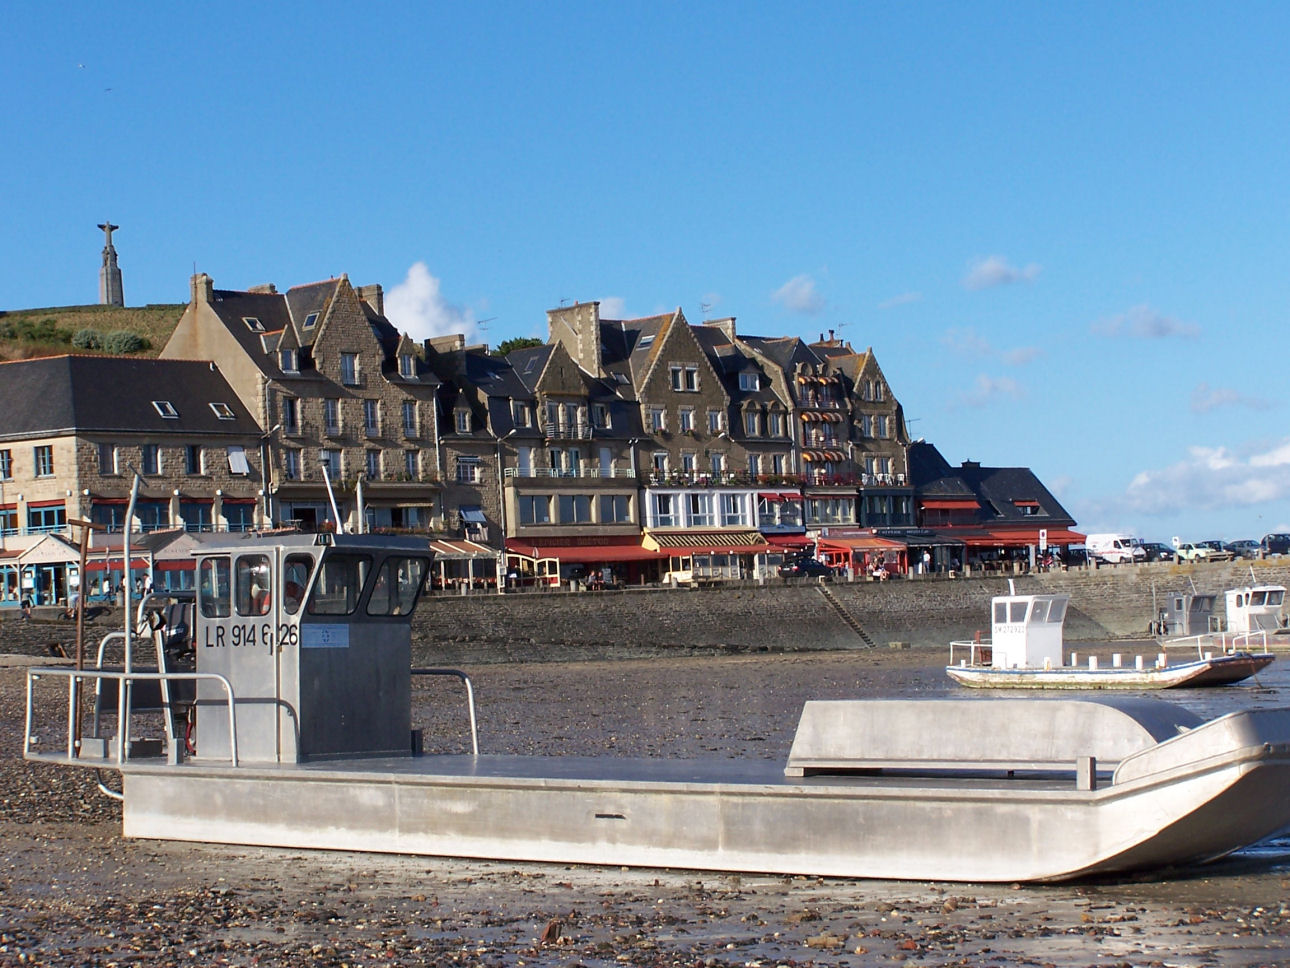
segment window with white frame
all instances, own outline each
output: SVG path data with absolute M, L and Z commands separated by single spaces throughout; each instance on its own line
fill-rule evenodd
M 780 437 L 784 436 L 784 414 L 776 411 L 772 411 L 767 415 L 768 435 L 774 437 Z
M 365 468 L 366 476 L 369 481 L 380 480 L 380 451 L 375 449 L 368 449 L 365 453 Z
M 340 375 L 342 384 L 350 386 L 358 385 L 359 379 L 359 362 L 357 353 L 340 353 Z
M 299 369 L 298 356 L 298 351 L 294 349 L 284 349 L 279 352 L 280 367 L 284 373 L 297 373 Z
M 610 411 L 608 405 L 597 403 L 592 406 L 592 414 L 593 426 L 598 429 L 611 429 Z
M 163 400 L 155 400 L 151 403 L 160 416 L 167 419 L 177 419 L 179 415 L 176 409 L 171 402 Z
M 580 476 L 581 472 L 581 452 L 576 448 L 570 448 L 566 453 L 566 468 L 568 476 L 575 477 Z
M 35 477 L 49 477 L 54 475 L 54 469 L 53 450 L 52 445 L 43 445 L 34 447 L 34 457 Z
M 657 475 L 666 475 L 668 471 L 668 454 L 664 451 L 654 451 L 651 456 L 653 472 Z
M 455 425 L 457 433 L 465 434 L 470 433 L 472 428 L 471 413 L 469 409 L 465 408 L 458 408 L 455 412 Z
M 415 355 L 410 353 L 404 353 L 399 355 L 399 368 L 400 376 L 406 379 L 417 379 L 416 368 Z
M 324 427 L 326 435 L 333 436 L 340 434 L 340 400 L 332 398 L 324 398 Z
M 888 438 L 888 419 L 886 415 L 877 415 L 875 419 L 875 437 L 882 439 Z
M 13 476 L 13 469 L 12 450 L 3 448 L 0 452 L 0 480 L 11 480 Z M 113 458 L 113 466 L 115 466 L 115 455 Z
M 141 448 L 141 457 L 142 473 L 146 475 L 160 475 L 162 466 L 160 445 L 152 444 L 144 444 Z
M 687 495 L 688 513 L 688 519 L 686 523 L 688 527 L 713 527 L 716 522 L 714 511 L 714 495 L 710 492 L 694 493 Z
M 378 436 L 380 432 L 380 410 L 378 401 L 366 398 L 363 402 L 364 423 L 365 433 L 368 437 Z
M 741 372 L 739 375 L 739 387 L 741 391 L 750 392 L 757 392 L 760 388 L 759 374 L 754 372 Z
M 288 448 L 283 451 L 283 467 L 284 477 L 288 480 L 296 481 L 301 479 L 301 451 L 297 448 Z
M 747 503 L 742 495 L 733 493 L 726 493 L 721 495 L 721 525 L 727 527 L 744 525 L 748 524 L 746 509 Z
M 548 466 L 553 476 L 562 476 L 564 468 L 564 450 L 557 448 L 548 448 L 547 455 Z
M 689 433 L 695 429 L 694 417 L 695 415 L 694 409 L 689 407 L 684 407 L 679 410 L 678 417 L 678 428 L 681 433 Z
M 418 432 L 417 427 L 417 410 L 415 401 L 405 399 L 402 403 L 403 431 L 406 438 L 415 438 Z
M 235 414 L 231 407 L 227 404 L 222 402 L 211 402 L 210 407 L 219 420 L 231 420 L 235 419 Z
M 784 454 L 775 454 L 771 456 L 772 466 L 772 473 L 779 475 L 783 475 L 786 471 L 786 459 Z
M 681 470 L 688 475 L 694 474 L 697 469 L 697 453 L 689 450 L 683 450 L 680 455 L 681 459 Z
M 671 385 L 674 391 L 685 392 L 698 392 L 698 367 L 691 365 L 674 365 L 670 366 Z
M 319 313 L 314 312 L 307 315 L 303 322 L 303 329 L 310 329 L 315 326 L 319 317 Z
M 528 426 L 528 407 L 527 403 L 520 401 L 512 401 L 512 418 L 515 426 L 521 428 Z
M 747 459 L 748 473 L 755 478 L 760 474 L 760 459 L 759 455 L 753 454 L 749 454 Z
M 250 469 L 244 445 L 229 445 L 226 451 L 230 475 L 250 475 Z
M 709 409 L 707 412 L 707 424 L 709 433 L 713 435 L 719 434 L 723 429 L 723 423 L 722 411 L 715 409 Z
M 196 476 L 204 474 L 204 458 L 203 449 L 200 445 L 190 444 L 185 446 L 185 474 L 192 476 Z
M 710 471 L 714 477 L 719 477 L 724 473 L 725 461 L 724 455 L 719 453 L 709 453 L 710 467 Z
M 478 483 L 481 478 L 481 462 L 479 457 L 464 456 L 457 459 L 456 468 L 456 481 L 464 483 Z
M 869 414 L 861 414 L 860 429 L 861 437 L 867 439 L 873 437 L 873 417 Z
M 647 419 L 647 424 L 650 433 L 659 433 L 666 430 L 666 415 L 664 407 L 654 407 L 648 408 Z
M 342 457 L 340 449 L 324 448 L 319 451 L 319 466 L 325 469 L 331 481 L 338 481 L 342 475 Z
M 420 466 L 419 451 L 415 449 L 404 450 L 404 472 L 407 477 L 412 480 L 418 480 L 420 475 Z
M 758 413 L 754 410 L 749 410 L 744 412 L 745 434 L 751 437 L 759 436 L 759 424 Z
M 680 523 L 677 511 L 677 504 L 676 495 L 664 493 L 651 495 L 651 499 L 653 515 L 653 527 L 675 527 Z

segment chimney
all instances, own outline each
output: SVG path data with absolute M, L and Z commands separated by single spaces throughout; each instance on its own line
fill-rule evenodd
M 711 320 L 704 321 L 703 325 L 719 329 L 730 341 L 731 343 L 735 342 L 736 337 L 735 316 Z
M 373 284 L 358 287 L 358 295 L 361 301 L 365 302 L 376 314 L 382 316 L 384 315 L 383 304 L 383 290 L 381 284 Z
M 604 376 L 600 338 L 600 328 L 599 301 L 593 301 L 585 304 L 576 302 L 573 306 L 547 310 L 549 342 L 562 344 L 575 362 L 585 370 L 597 377 Z
M 200 302 L 210 304 L 213 300 L 213 280 L 205 273 L 199 273 L 192 276 L 190 281 L 191 301 L 195 303 Z
M 267 283 L 250 287 L 247 291 L 251 293 L 262 294 L 276 294 L 277 292 L 276 285 L 272 283 Z

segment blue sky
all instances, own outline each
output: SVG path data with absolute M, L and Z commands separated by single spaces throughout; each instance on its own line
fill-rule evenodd
M 114 220 L 127 304 L 185 301 L 194 266 L 230 289 L 271 281 L 284 288 L 347 272 L 354 283 L 383 283 L 391 317 L 418 336 L 463 330 L 486 342 L 545 333 L 545 310 L 567 301 L 601 299 L 604 315 L 643 315 L 680 306 L 691 321 L 733 315 L 744 334 L 817 336 L 831 328 L 858 348 L 872 346 L 918 437 L 933 441 L 950 460 L 1033 466 L 1086 530 L 1128 530 L 1154 540 L 1253 537 L 1290 527 L 1290 433 L 1286 420 L 1290 110 L 1290 4 L 699 3 L 243 4 L 46 4 L 21 1 L 7 8 L 0 72 L 8 97 L 0 168 L 0 310 L 96 302 L 101 220 Z

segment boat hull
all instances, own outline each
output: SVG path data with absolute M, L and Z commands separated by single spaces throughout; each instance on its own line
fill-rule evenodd
M 1255 675 L 1274 661 L 1273 654 L 1239 653 L 1168 666 L 1139 669 L 1131 667 L 1107 668 L 1063 667 L 1051 669 L 1033 668 L 1006 669 L 980 665 L 946 666 L 946 673 L 961 685 L 976 688 L 1103 690 L 1111 689 L 1142 690 L 1206 687 L 1236 683 Z
M 1252 741 L 1220 752 L 1195 741 L 1211 723 L 1160 745 L 1192 742 L 1149 774 L 1091 789 L 1079 789 L 1070 777 L 887 773 L 789 778 L 772 763 L 737 764 L 730 761 L 631 761 L 598 758 L 436 757 L 296 767 L 133 766 L 124 773 L 124 832 L 129 837 L 530 861 L 857 877 L 986 882 L 1045 881 L 1207 860 L 1261 839 L 1290 824 L 1290 744 Z M 1290 734 L 1290 711 L 1277 726 Z M 1193 747 L 1201 758 L 1186 763 Z

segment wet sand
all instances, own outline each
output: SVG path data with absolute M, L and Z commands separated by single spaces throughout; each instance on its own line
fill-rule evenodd
M 116 804 L 95 792 L 91 774 L 27 764 L 19 758 L 23 702 L 22 669 L 0 669 L 0 792 L 0 965 L 190 965 L 871 965 L 1278 965 L 1290 962 L 1290 841 L 1277 841 L 1211 866 L 1130 879 L 1058 886 L 979 885 L 779 877 L 544 865 L 123 841 Z M 784 757 L 805 698 L 951 694 L 940 653 L 882 650 L 848 653 L 662 659 L 634 662 L 490 665 L 468 668 L 476 687 L 483 752 Z M 448 680 L 418 682 L 414 700 L 428 750 L 465 751 L 469 742 L 460 687 Z M 1219 703 L 1290 704 L 1280 677 L 1225 692 Z

